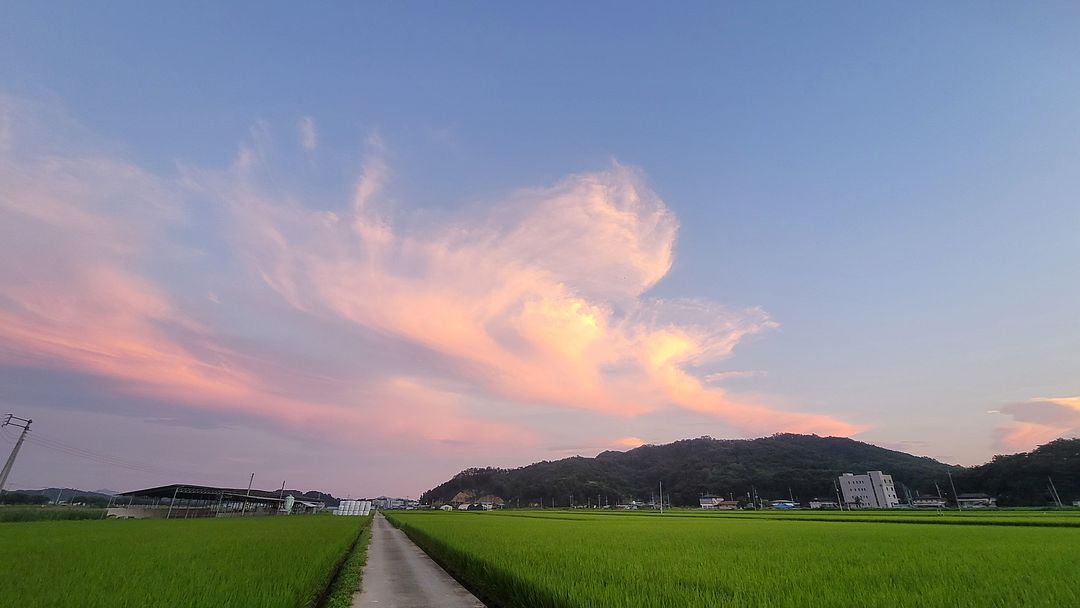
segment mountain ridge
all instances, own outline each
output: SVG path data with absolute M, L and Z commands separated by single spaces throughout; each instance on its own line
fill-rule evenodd
M 880 470 L 893 476 L 901 499 L 920 494 L 951 494 L 950 473 L 959 493 L 984 492 L 1001 495 L 1002 506 L 1045 504 L 1050 494 L 1042 492 L 1033 475 L 1053 475 L 1063 500 L 1080 498 L 1080 474 L 1071 474 L 1070 465 L 1080 471 L 1080 459 L 1072 461 L 1058 453 L 1080 453 L 1080 439 L 1057 441 L 1026 454 L 999 456 L 982 466 L 966 468 L 847 438 L 783 433 L 754 439 L 716 439 L 707 436 L 659 445 L 645 445 L 625 451 L 607 450 L 591 458 L 577 456 L 507 469 L 487 467 L 467 469 L 423 494 L 424 502 L 447 502 L 460 492 L 497 495 L 513 506 L 546 505 L 569 506 L 573 495 L 575 504 L 619 503 L 634 499 L 647 501 L 655 497 L 657 482 L 663 481 L 665 500 L 676 506 L 696 506 L 699 495 L 712 494 L 738 499 L 754 492 L 764 499 L 794 498 L 805 502 L 813 498 L 836 499 L 835 479 L 839 474 Z M 1004 466 L 1020 472 L 1031 457 L 1040 463 L 1027 473 L 1032 479 L 1021 485 L 1009 481 L 1000 470 Z M 1042 457 L 1044 449 L 1055 451 L 1055 457 Z

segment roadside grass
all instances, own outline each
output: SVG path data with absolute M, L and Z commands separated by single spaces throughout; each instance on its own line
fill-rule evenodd
M 441 513 L 443 512 L 386 512 L 387 517 L 491 606 L 526 608 L 732 606 L 880 605 L 906 607 L 945 606 L 1080 606 L 1080 588 L 1075 584 L 1080 557 L 1080 530 L 1071 526 L 1022 528 L 1005 525 L 935 525 L 930 522 L 883 525 L 883 521 L 836 520 L 845 522 L 717 516 L 635 517 L 567 512 Z
M 351 608 L 354 593 L 359 590 L 362 583 L 361 578 L 364 565 L 366 561 L 366 552 L 371 536 L 371 527 L 372 515 L 363 517 L 363 526 L 355 545 L 332 584 L 326 599 L 322 604 L 322 608 Z
M 22 608 L 59 607 L 113 608 L 117 606 L 234 607 L 298 608 L 311 606 L 331 583 L 330 578 L 363 528 L 359 517 L 310 516 L 171 520 L 42 521 L 0 525 L 0 572 L 5 572 L 3 598 Z

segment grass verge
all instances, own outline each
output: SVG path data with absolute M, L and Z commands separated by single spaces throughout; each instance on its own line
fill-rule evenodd
M 366 553 L 371 534 L 371 516 L 368 516 L 351 551 L 342 565 L 332 583 L 320 608 L 349 608 L 352 604 L 352 597 L 360 587 L 363 567 L 366 561 Z

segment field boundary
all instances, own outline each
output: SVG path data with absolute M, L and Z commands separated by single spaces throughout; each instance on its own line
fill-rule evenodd
M 387 521 L 400 530 L 429 557 L 452 577 L 481 601 L 487 608 L 511 608 L 520 605 L 513 597 L 503 598 L 492 589 L 512 589 L 525 590 L 536 598 L 543 598 L 539 605 L 555 608 L 573 608 L 573 605 L 553 597 L 542 589 L 526 582 L 509 571 L 455 549 L 408 524 L 397 520 L 391 516 L 386 516 Z M 474 568 L 483 571 L 485 576 L 477 577 L 476 581 L 468 577 L 467 571 Z M 489 583 L 490 587 L 477 585 L 478 581 Z M 528 605 L 536 605 L 536 601 Z
M 1020 519 L 1013 520 L 1003 519 L 988 520 L 994 514 L 986 514 L 986 518 L 961 515 L 957 512 L 953 512 L 915 517 L 904 515 L 881 516 L 867 515 L 835 515 L 831 516 L 755 514 L 724 514 L 666 513 L 662 515 L 654 513 L 568 513 L 564 516 L 550 515 L 535 515 L 530 512 L 515 512 L 503 511 L 494 516 L 571 521 L 589 521 L 590 518 L 645 517 L 680 518 L 702 520 L 783 521 L 841 523 L 882 523 L 920 525 L 1002 526 L 1009 527 L 1047 527 L 1080 528 L 1080 518 L 1075 521 L 1040 521 Z
M 322 588 L 307 605 L 310 608 L 327 608 L 336 595 L 331 591 L 337 591 L 338 584 L 346 565 L 354 562 L 353 558 L 358 552 L 362 553 L 366 551 L 367 541 L 370 537 L 370 517 L 361 526 L 356 536 L 333 569 Z M 351 604 L 351 597 L 355 589 L 341 593 L 349 598 Z M 363 563 L 361 558 L 359 565 Z

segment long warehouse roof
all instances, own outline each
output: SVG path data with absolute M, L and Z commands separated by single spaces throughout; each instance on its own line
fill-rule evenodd
M 223 498 L 234 499 L 244 499 L 254 502 L 280 502 L 284 501 L 279 496 L 280 491 L 270 491 L 253 489 L 249 491 L 245 488 L 225 488 L 188 484 L 173 484 L 164 486 L 123 492 L 117 496 L 160 498 L 194 499 L 215 500 Z

